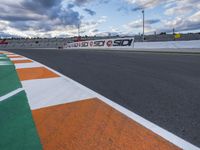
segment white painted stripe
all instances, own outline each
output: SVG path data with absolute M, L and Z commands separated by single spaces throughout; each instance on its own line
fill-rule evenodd
M 59 78 L 38 79 L 36 80 L 22 81 L 22 84 L 27 94 L 28 100 L 29 100 L 29 104 L 32 110 L 46 107 L 51 106 L 62 104 L 90 98 L 95 97 L 95 95 L 87 92 L 87 91 L 73 84 L 67 79 L 62 77 L 57 77 Z
M 23 57 L 19 58 L 11 58 L 9 59 L 13 61 L 18 60 L 27 60 L 27 58 L 26 57 Z
M 11 57 L 20 56 L 22 55 L 10 54 L 6 56 L 10 57 L 13 56 Z
M 13 53 L 3 53 L 8 56 L 7 57 L 14 57 L 19 56 L 23 57 L 23 56 Z M 11 59 L 12 58 L 10 58 L 10 59 Z
M 8 99 L 10 97 L 11 97 L 24 90 L 23 88 L 19 88 L 5 95 L 0 97 L 0 101 L 2 101 Z
M 109 105 L 122 113 L 140 124 L 152 131 L 160 136 L 164 138 L 168 141 L 185 150 L 200 150 L 200 148 L 199 148 L 192 144 L 171 133 L 164 129 L 149 121 L 138 115 L 133 112 L 130 111 L 124 107 L 114 102 L 99 94 L 86 87 L 75 81 L 69 78 L 54 70 L 44 65 L 43 66 L 57 74 L 61 76 L 62 78 L 67 80 L 69 85 L 75 88 L 77 88 L 81 91 L 83 91 L 87 93 L 89 95 L 96 95 L 96 97 L 100 99 Z M 51 94 L 53 93 L 49 93 L 47 94 Z M 29 92 L 28 90 L 27 94 Z M 31 90 L 30 88 L 29 90 Z M 57 88 L 56 89 L 57 91 Z
M 39 63 L 32 61 L 34 62 L 28 63 L 23 63 L 15 64 L 16 69 L 25 68 L 33 68 L 38 67 L 42 67 L 44 66 Z
M 13 53 L 7 52 L 2 52 L 6 55 L 13 55 Z

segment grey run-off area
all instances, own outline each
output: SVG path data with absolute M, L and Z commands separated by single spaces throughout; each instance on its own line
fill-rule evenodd
M 200 54 L 159 53 L 143 52 L 110 51 L 78 50 L 11 50 L 11 51 L 33 59 L 46 65 L 75 80 L 112 100 L 134 112 L 167 130 L 190 142 L 200 148 Z

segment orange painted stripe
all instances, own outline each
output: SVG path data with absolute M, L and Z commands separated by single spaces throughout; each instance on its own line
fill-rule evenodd
M 44 150 L 54 149 L 65 150 L 91 150 L 95 149 L 102 150 L 121 149 L 126 150 L 181 150 L 177 147 L 156 134 L 152 132 L 106 104 L 101 101 L 97 99 L 88 100 L 49 107 L 36 110 L 33 110 L 32 112 L 41 141 Z
M 30 63 L 34 61 L 27 59 L 25 60 L 15 60 L 11 61 L 15 64 L 24 63 Z
M 7 57 L 12 58 L 23 58 L 23 56 L 14 56 L 16 55 L 13 56 L 11 55 Z
M 58 77 L 60 76 L 47 69 L 43 67 L 38 67 L 36 68 L 25 68 L 17 69 L 17 72 L 19 77 L 21 81 L 27 80 L 38 79 L 51 78 Z

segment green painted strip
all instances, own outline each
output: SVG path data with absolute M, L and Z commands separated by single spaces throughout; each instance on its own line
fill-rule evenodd
M 4 60 L 4 61 L 9 59 L 5 57 L 0 57 L 0 60 Z
M 4 54 L 0 54 L 0 57 L 6 57 L 6 55 Z
M 10 61 L 10 59 L 5 56 L 3 56 L 1 57 L 5 59 L 0 59 L 0 97 L 13 91 L 17 89 L 22 87 L 21 83 L 20 82 L 17 74 L 15 68 L 14 64 Z
M 9 58 L 5 55 L 1 55 L 0 53 L 0 60 L 8 60 L 9 62 Z
M 1 64 L 6 63 L 13 64 L 9 58 L 5 55 L 0 54 L 0 63 L 3 63 Z
M 32 116 L 32 115 L 28 102 L 26 95 L 24 91 L 22 91 L 16 95 L 5 100 L 1 102 L 0 103 L 0 149 L 5 150 L 41 150 L 42 148 L 36 129 Z
M 8 55 L 3 54 L 0 54 L 0 57 L 6 57 Z
M 4 66 L 13 65 L 12 62 L 5 60 L 2 61 L 0 58 L 0 66 Z
M 9 59 L 5 57 L 0 57 L 0 61 L 3 61 L 1 60 L 5 61 L 9 61 Z
M 0 55 L 0 60 L 10 60 L 6 57 L 1 57 Z

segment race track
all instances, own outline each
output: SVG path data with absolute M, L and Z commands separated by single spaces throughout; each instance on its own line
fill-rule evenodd
M 44 64 L 77 81 L 82 84 L 99 93 L 134 112 L 167 130 L 190 142 L 200 147 L 200 75 L 200 54 L 182 54 L 146 53 L 114 51 L 68 50 L 12 50 L 10 51 L 28 57 Z

